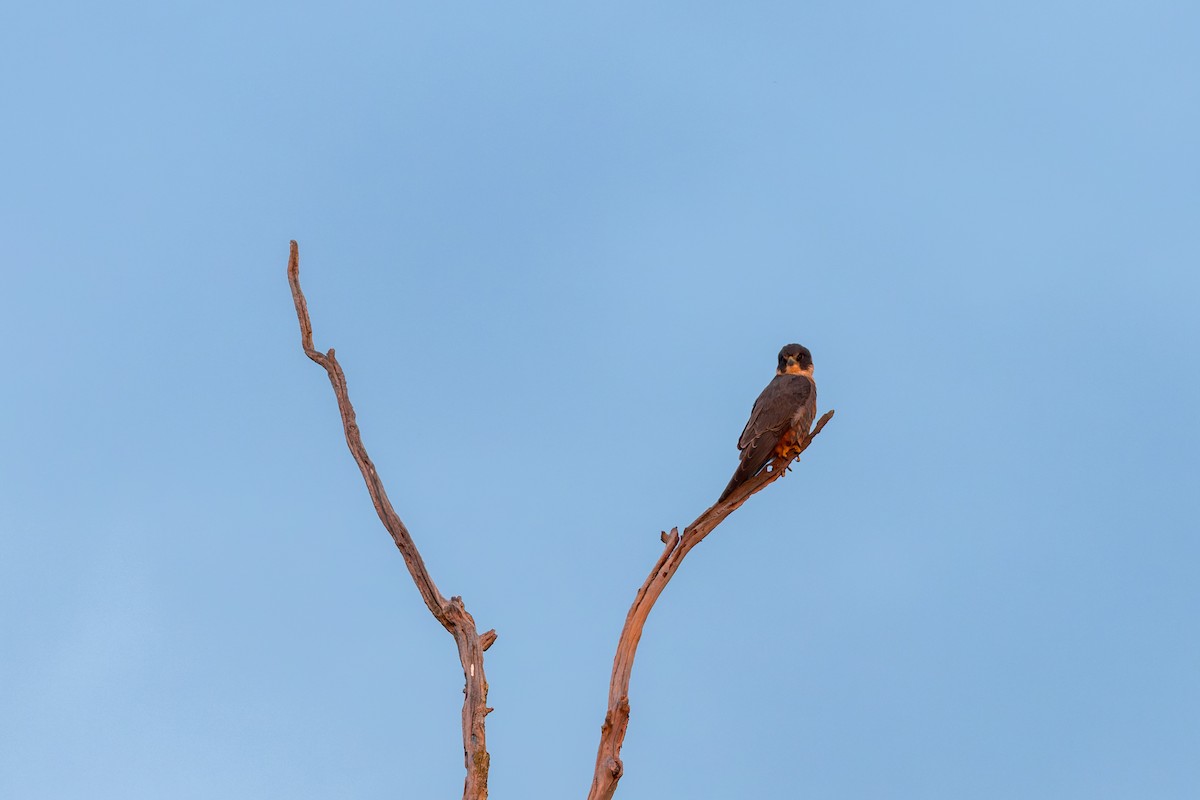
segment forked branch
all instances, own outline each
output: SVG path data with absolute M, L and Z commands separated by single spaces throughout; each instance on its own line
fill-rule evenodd
M 490 759 L 485 742 L 485 717 L 493 710 L 487 707 L 488 686 L 483 670 L 483 654 L 497 638 L 494 630 L 478 633 L 474 620 L 466 610 L 461 597 L 454 596 L 448 601 L 441 595 L 429 574 L 409 532 L 394 510 L 374 466 L 365 449 L 349 397 L 345 376 L 332 348 L 323 354 L 313 346 L 313 332 L 306 301 L 300 286 L 298 243 L 293 240 L 290 244 L 288 275 L 302 337 L 302 347 L 307 356 L 326 370 L 337 400 L 347 444 L 362 474 L 378 516 L 401 553 L 418 590 L 431 613 L 455 639 L 465 680 L 462 726 L 466 775 L 463 800 L 486 800 Z
M 648 577 L 638 591 L 626 619 L 617 647 L 610 684 L 608 708 L 602 728 L 592 785 L 588 796 L 589 800 L 612 800 L 623 771 L 620 752 L 629 722 L 629 703 L 628 692 L 633 662 L 646 620 L 656 601 L 688 553 L 734 511 L 753 495 L 788 472 L 792 459 L 774 461 L 770 467 L 737 488 L 729 497 L 706 510 L 680 535 L 677 528 L 661 535 L 665 548 Z M 835 414 L 831 409 L 822 416 L 812 430 L 802 441 L 794 458 L 798 458 Z

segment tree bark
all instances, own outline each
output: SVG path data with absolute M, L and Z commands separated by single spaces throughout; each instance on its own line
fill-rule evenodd
M 793 460 L 798 458 L 834 414 L 832 410 L 825 413 L 807 436 L 803 439 L 795 456 L 788 460 L 777 459 L 765 470 L 737 488 L 729 497 L 706 510 L 680 535 L 677 528 L 661 534 L 665 547 L 646 580 L 639 589 L 628 613 L 617 647 L 610 684 L 608 708 L 602 727 L 593 780 L 587 800 L 612 800 L 623 771 L 620 752 L 628 726 L 630 709 L 628 693 L 632 667 L 645 622 L 656 601 L 689 552 L 750 497 L 784 475 Z
M 298 243 L 293 240 L 290 244 L 288 276 L 302 337 L 302 348 L 308 357 L 326 370 L 337 401 L 347 444 L 362 474 L 372 501 L 379 517 L 401 554 L 416 586 L 430 612 L 455 639 L 465 679 L 462 727 L 466 776 L 463 795 L 464 800 L 487 800 L 490 758 L 486 748 L 485 718 L 493 709 L 487 707 L 488 686 L 483 669 L 483 654 L 496 640 L 495 630 L 478 633 L 474 619 L 467 611 L 460 596 L 444 599 L 430 576 L 408 530 L 396 513 L 363 443 L 349 395 L 345 376 L 332 348 L 324 354 L 314 348 L 311 322 L 305 298 L 300 287 Z

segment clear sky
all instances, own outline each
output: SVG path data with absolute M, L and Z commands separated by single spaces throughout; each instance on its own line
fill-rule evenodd
M 460 673 L 452 640 L 428 614 L 375 514 L 345 445 L 325 374 L 303 356 L 285 273 L 288 239 L 298 238 L 318 347 L 338 348 L 369 450 L 443 593 L 461 594 L 480 625 L 500 632 L 488 658 L 493 798 L 583 798 L 589 784 L 615 642 L 633 594 L 660 551 L 659 530 L 688 523 L 716 497 L 735 467 L 737 437 L 785 342 L 813 349 L 820 406 L 839 412 L 793 473 L 758 496 L 693 552 L 651 616 L 635 667 L 621 798 L 1194 798 L 1200 786 L 1200 458 L 1200 79 L 1200 7 L 1188 2 L 798 3 L 116 3 L 8 3 L 0 13 L 0 340 L 4 345 L 0 462 L 0 796 L 15 798 L 443 798 L 461 793 Z

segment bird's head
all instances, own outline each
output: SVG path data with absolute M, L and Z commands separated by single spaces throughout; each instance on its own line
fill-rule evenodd
M 798 344 L 788 344 L 781 349 L 778 358 L 777 374 L 797 374 L 812 377 L 814 368 L 811 353 L 806 347 Z

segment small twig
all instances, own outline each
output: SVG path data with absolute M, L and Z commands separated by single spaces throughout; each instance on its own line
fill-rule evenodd
M 689 552 L 751 496 L 786 474 L 790 465 L 809 445 L 833 416 L 835 411 L 830 410 L 824 414 L 803 441 L 791 459 L 774 461 L 770 467 L 739 486 L 729 497 L 706 510 L 680 535 L 677 529 L 662 534 L 664 550 L 646 580 L 637 592 L 618 642 L 610 684 L 608 710 L 603 724 L 589 800 L 612 800 L 623 771 L 620 752 L 629 722 L 629 703 L 628 692 L 633 662 L 646 620 L 654 604 Z
M 337 400 L 347 444 L 361 472 L 378 515 L 402 555 L 419 592 L 432 614 L 456 640 L 465 680 L 462 720 L 464 755 L 467 772 L 463 796 L 464 800 L 486 800 L 490 759 L 485 742 L 485 717 L 493 710 L 487 707 L 488 685 L 484 675 L 483 654 L 496 640 L 494 629 L 479 635 L 473 618 L 466 610 L 461 597 L 453 597 L 448 601 L 442 596 L 431 578 L 407 529 L 394 510 L 373 464 L 364 446 L 349 397 L 345 376 L 332 348 L 326 354 L 316 350 L 313 344 L 313 332 L 306 301 L 300 286 L 298 243 L 293 240 L 290 244 L 288 275 L 302 337 L 302 347 L 307 356 L 326 370 Z

